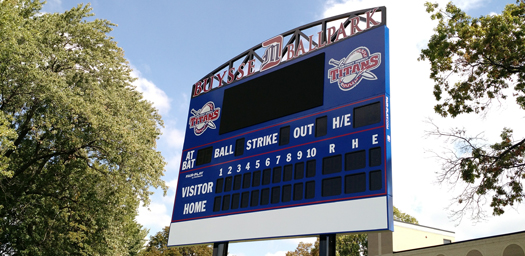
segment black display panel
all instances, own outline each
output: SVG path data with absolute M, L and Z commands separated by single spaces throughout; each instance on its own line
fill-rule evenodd
M 359 169 L 367 167 L 366 166 L 366 152 L 365 150 L 361 150 L 359 151 L 351 152 L 346 154 L 345 157 L 345 169 L 346 171 Z
M 251 173 L 246 173 L 244 174 L 243 183 L 243 189 L 249 188 L 250 187 L 251 179 Z
M 295 170 L 294 179 L 302 179 L 304 176 L 304 162 L 299 162 L 295 164 Z
M 279 137 L 279 145 L 285 145 L 289 144 L 290 138 L 290 126 L 287 126 L 280 128 Z
M 232 87 L 225 90 L 223 99 L 222 114 L 219 129 L 219 135 L 289 115 L 323 105 L 324 85 L 324 70 L 325 54 L 322 53 L 255 79 L 248 81 L 241 85 Z M 289 75 L 291 74 L 301 74 L 299 75 Z
M 230 200 L 232 200 L 231 209 L 235 209 L 239 208 L 240 198 L 240 194 L 238 193 L 232 195 L 232 199 Z
M 282 167 L 278 166 L 280 167 L 275 167 L 273 170 L 273 178 L 272 183 L 277 183 L 281 182 L 282 168 Z
M 316 160 L 311 160 L 307 162 L 306 171 L 306 177 L 314 177 L 316 173 Z
M 293 176 L 293 165 L 286 165 L 285 167 L 284 165 L 283 176 L 283 181 L 288 181 L 292 180 Z
M 369 150 L 369 158 L 370 158 L 369 162 L 369 166 L 373 167 L 376 166 L 380 166 L 381 164 L 381 148 L 379 147 L 375 148 L 373 148 Z
M 282 189 L 282 202 L 287 202 L 291 201 L 292 195 L 292 185 L 284 185 Z
M 324 197 L 329 196 L 333 196 L 341 194 L 342 189 L 341 182 L 341 177 L 337 176 L 339 177 L 335 177 L 322 180 L 322 196 Z
M 229 210 L 230 206 L 230 197 L 232 196 L 228 195 L 225 195 L 223 198 L 222 210 L 225 211 L 225 210 Z
M 278 186 L 274 187 L 272 187 L 271 203 L 274 204 L 279 203 L 280 201 L 280 189 L 282 189 Z
M 381 106 L 380 102 L 376 102 L 371 104 L 360 107 L 354 108 L 354 128 L 356 128 L 373 124 L 379 123 L 381 120 Z
M 224 188 L 224 192 L 228 192 L 231 191 L 232 187 L 232 177 L 230 176 L 231 177 L 226 177 L 225 182 Z
M 253 175 L 252 186 L 255 187 L 259 186 L 261 182 L 261 171 L 259 170 L 260 171 L 255 171 Z
M 223 184 L 224 180 L 223 178 L 219 178 L 218 180 L 217 178 L 216 187 L 215 193 L 222 193 L 224 184 L 224 182 Z
M 316 127 L 315 137 L 319 137 L 324 136 L 327 134 L 327 116 L 323 116 L 316 119 L 316 123 L 315 127 Z
M 376 171 L 372 171 L 369 173 L 370 185 L 370 190 L 380 190 L 382 187 L 382 175 L 380 170 Z
M 341 172 L 342 168 L 342 156 L 340 155 L 334 155 L 336 156 L 332 156 L 323 158 L 323 169 L 322 171 L 323 175 L 327 174 L 338 173 L 336 172 Z
M 315 181 L 308 181 L 310 182 L 306 182 L 305 197 L 307 199 L 309 199 L 314 198 L 315 194 Z
M 210 163 L 212 159 L 213 147 L 206 147 L 208 148 L 204 148 L 197 151 L 197 156 L 196 165 L 198 166 L 204 164 Z
M 269 188 L 266 188 L 261 190 L 261 203 L 259 204 L 264 205 L 265 205 L 269 204 L 270 190 Z
M 354 174 L 345 176 L 345 192 L 346 194 L 351 193 L 355 193 L 364 192 L 366 189 L 366 173 L 356 173 L 358 174 Z
M 245 138 L 241 138 L 241 139 L 236 140 L 235 151 L 235 156 L 238 156 L 243 155 L 244 151 Z
M 267 169 L 263 170 L 262 186 L 263 185 L 265 185 L 270 184 L 271 180 L 271 169 Z
M 241 208 L 245 208 L 249 206 L 249 192 L 247 191 L 248 192 L 243 192 L 241 196 Z
M 250 205 L 251 207 L 258 206 L 259 198 L 259 190 L 255 190 L 251 192 L 251 203 Z
M 294 184 L 294 193 L 293 200 L 295 201 L 304 199 L 303 198 L 303 183 L 298 183 Z
M 241 189 L 241 185 L 242 175 L 235 175 L 234 178 L 233 186 L 233 190 L 237 190 Z
M 218 196 L 214 198 L 214 204 L 213 211 L 215 212 L 220 211 L 221 207 L 221 196 Z

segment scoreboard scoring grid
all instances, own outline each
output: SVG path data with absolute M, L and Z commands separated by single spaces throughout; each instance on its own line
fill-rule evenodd
M 386 156 L 383 152 L 386 147 L 386 140 L 380 146 L 378 141 L 371 141 L 376 147 L 370 148 L 368 153 L 363 149 L 355 150 L 323 158 L 321 164 L 322 168 L 318 168 L 316 163 L 317 147 L 308 145 L 324 142 L 344 137 L 350 137 L 359 133 L 372 133 L 371 140 L 375 139 L 378 131 L 384 134 L 385 125 L 337 135 L 332 137 L 324 138 L 320 136 L 316 140 L 257 154 L 195 168 L 180 172 L 183 174 L 213 167 L 219 173 L 219 177 L 215 183 L 211 182 L 182 188 L 183 197 L 211 193 L 215 194 L 213 205 L 214 214 L 205 217 L 213 217 L 229 214 L 264 210 L 365 197 L 358 193 L 367 190 L 379 192 L 368 196 L 377 196 L 386 194 L 387 179 L 386 172 L 380 170 L 386 169 Z M 290 127 L 289 123 L 302 119 L 314 117 L 318 120 L 326 120 L 326 113 L 348 108 L 354 105 L 369 104 L 379 106 L 384 117 L 386 112 L 382 106 L 385 99 L 382 95 L 373 98 L 352 103 L 287 121 L 267 127 L 222 139 L 224 141 L 248 135 L 255 132 L 277 127 L 280 132 L 272 134 L 271 138 L 283 138 L 282 131 Z M 323 198 L 344 193 L 348 197 L 313 201 L 315 193 L 315 176 L 319 169 L 323 175 L 339 173 L 343 170 L 344 182 L 337 180 L 343 178 L 338 175 L 322 179 L 321 188 Z M 220 157 L 226 154 L 235 154 L 233 147 L 221 148 L 206 147 L 197 152 L 197 163 L 199 153 L 206 155 L 207 160 L 201 160 L 208 163 L 212 157 Z M 348 119 L 350 115 L 346 114 L 332 118 L 332 126 L 340 127 L 355 122 Z M 201 202 L 196 204 L 184 204 L 183 215 L 201 211 L 198 206 L 203 207 Z M 314 133 L 313 126 L 304 126 L 293 132 L 305 134 Z M 290 202 L 303 200 L 303 190 L 305 199 L 313 199 L 309 201 L 281 206 L 270 206 L 281 202 Z M 265 143 L 272 143 L 269 139 L 258 137 L 251 141 L 266 147 Z M 379 170 L 370 171 L 367 180 L 365 166 L 374 167 Z M 307 148 L 305 152 L 297 150 L 293 154 L 287 152 L 296 148 Z M 354 138 L 352 147 L 358 147 L 359 139 Z M 274 153 L 279 153 L 273 158 L 263 156 Z M 177 220 L 182 221 L 201 218 L 196 217 Z M 194 148 L 184 150 L 184 154 L 191 152 Z M 285 185 L 271 186 L 282 181 Z M 204 146 L 214 144 L 218 142 L 210 142 Z M 328 144 L 333 145 L 331 149 L 335 151 L 335 144 Z M 260 209 L 252 209 L 258 205 Z M 229 210 L 229 213 L 220 213 Z M 247 206 L 253 208 L 246 210 Z M 273 143 L 279 143 L 276 139 Z M 344 192 L 342 190 L 344 184 Z
M 168 241 L 168 246 L 177 246 L 229 241 L 237 241 L 322 234 L 393 230 L 392 216 L 391 161 L 388 31 L 386 24 L 386 8 L 380 7 L 346 14 L 347 19 L 337 30 L 323 27 L 327 42 L 320 44 L 323 33 L 319 33 L 317 48 L 300 55 L 301 41 L 284 45 L 283 36 L 277 36 L 261 44 L 269 49 L 273 44 L 272 52 L 288 58 L 272 64 L 265 51 L 259 71 L 256 72 L 255 58 L 246 61 L 236 70 L 229 63 L 229 68 L 194 84 Z M 374 22 L 376 12 L 381 12 L 381 22 Z M 213 88 L 213 79 L 219 80 L 218 86 Z M 359 27 L 359 21 L 366 21 L 366 26 Z M 310 36 L 310 49 L 313 44 Z

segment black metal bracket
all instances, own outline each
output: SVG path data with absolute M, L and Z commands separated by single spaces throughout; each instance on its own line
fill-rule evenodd
M 319 256 L 335 256 L 336 254 L 336 234 L 322 234 L 321 236 L 320 234 L 319 251 Z
M 228 246 L 229 242 L 221 242 L 217 243 L 214 243 L 213 246 L 213 256 L 227 256 L 228 252 Z

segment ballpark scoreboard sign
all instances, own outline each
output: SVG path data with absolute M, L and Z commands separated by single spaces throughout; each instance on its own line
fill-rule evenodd
M 393 230 L 391 181 L 390 120 L 388 29 L 386 25 L 386 8 L 378 7 L 337 16 L 309 24 L 274 37 L 247 51 L 221 66 L 194 84 L 168 243 L 172 246 L 323 234 Z M 302 31 L 314 31 L 318 27 L 318 33 L 308 34 Z
M 282 35 L 277 36 L 262 43 L 262 45 L 265 49 L 259 71 L 265 71 L 280 64 L 284 59 L 288 61 L 308 53 L 328 46 L 338 41 L 373 28 L 381 24 L 377 20 L 381 14 L 376 14 L 378 7 L 365 12 L 365 17 L 357 16 L 348 19 L 341 22 L 337 28 L 334 26 L 329 28 L 325 31 L 320 31 L 315 35 L 310 35 L 306 43 L 302 40 L 298 40 L 296 44 L 288 43 L 285 47 Z M 257 73 L 255 62 L 256 64 L 257 59 L 252 59 L 246 62 L 242 62 L 238 67 L 232 67 L 222 72 L 216 73 L 197 82 L 194 86 L 193 97 L 195 97 L 208 92 L 212 89 L 221 87 L 250 76 Z M 284 45 L 286 54 L 282 54 Z M 323 36 L 326 36 L 326 40 L 323 40 Z M 347 23 L 345 28 L 345 22 Z

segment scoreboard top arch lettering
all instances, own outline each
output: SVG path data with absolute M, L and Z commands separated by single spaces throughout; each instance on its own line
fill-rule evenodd
M 302 26 L 269 39 L 242 53 L 214 70 L 194 84 L 170 229 L 168 245 L 177 246 L 228 241 L 237 241 L 334 233 L 362 232 L 393 229 L 392 213 L 389 66 L 389 46 L 385 7 L 377 7 L 336 16 Z
M 193 90 L 192 97 L 196 97 L 209 92 L 214 89 L 231 84 L 260 72 L 267 70 L 285 62 L 331 45 L 331 44 L 350 37 L 357 35 L 373 28 L 386 25 L 386 7 L 375 8 L 348 13 L 332 17 L 311 23 L 286 32 L 257 45 L 235 57 L 217 68 L 201 79 L 193 85 Z M 315 34 L 308 35 L 304 32 L 316 27 L 321 27 Z M 234 65 L 239 59 L 244 59 L 238 66 Z M 264 50 L 263 54 L 259 54 L 261 49 Z M 288 39 L 285 45 L 284 38 Z

